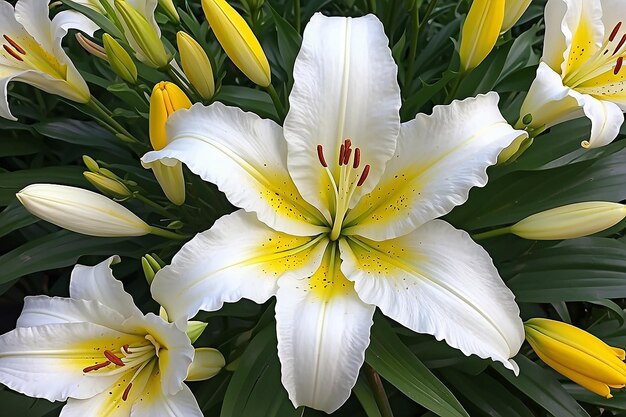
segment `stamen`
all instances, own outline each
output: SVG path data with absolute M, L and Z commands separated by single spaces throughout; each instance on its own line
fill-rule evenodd
M 621 26 L 622 22 L 618 22 L 611 33 L 609 37 L 609 41 L 612 42 L 616 36 Z
M 124 391 L 122 396 L 122 400 L 125 401 L 129 398 L 128 397 L 130 390 L 131 389 L 133 384 L 132 385 L 132 382 L 128 384 L 128 385 Z
M 105 361 L 105 362 L 97 364 L 87 367 L 83 369 L 83 373 L 86 373 L 98 370 L 105 367 L 110 365 L 112 363 L 109 361 Z
M 104 356 L 110 361 L 116 365 L 121 366 L 125 366 L 124 362 L 112 352 L 108 350 L 105 350 L 104 352 Z
M 626 34 L 624 34 L 620 40 L 618 44 L 613 53 L 613 55 L 617 54 L 618 51 L 621 50 L 622 47 L 626 41 Z
M 619 72 L 622 66 L 623 62 L 623 57 L 620 56 L 617 60 L 614 70 L 614 75 L 617 75 Z
M 357 187 L 362 186 L 362 185 L 365 181 L 366 180 L 370 170 L 370 165 L 368 164 L 369 165 L 365 165 L 363 172 L 361 175 L 357 184 Z
M 344 165 L 348 165 L 352 153 L 352 149 L 348 147 L 346 147 L 346 151 L 344 157 L 343 163 Z
M 357 147 L 355 150 L 355 154 L 354 158 L 353 167 L 354 169 L 358 168 L 358 167 L 360 163 L 360 148 Z
M 132 352 L 129 350 L 129 346 L 130 345 L 126 344 L 124 346 L 123 344 L 123 349 L 126 354 L 130 354 Z
M 322 166 L 325 168 L 328 166 L 325 160 L 325 158 L 323 152 L 323 146 L 320 144 L 317 145 L 317 150 L 318 158 Z
M 5 44 L 4 43 L 3 47 L 7 53 L 8 53 L 16 59 L 20 61 L 24 61 L 18 54 Z
M 345 151 L 345 146 L 343 143 L 340 148 L 338 164 L 339 164 L 340 167 L 343 163 Z
M 3 35 L 4 39 L 12 45 L 17 51 L 23 55 L 26 55 L 26 51 L 18 44 L 8 36 L 6 35 L 7 34 Z

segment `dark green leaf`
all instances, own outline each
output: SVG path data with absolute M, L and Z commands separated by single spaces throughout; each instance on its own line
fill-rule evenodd
M 232 86 L 223 86 L 215 98 L 216 101 L 220 101 L 226 104 L 239 107 L 244 110 L 254 112 L 263 117 L 277 119 L 277 114 L 270 97 L 266 92 L 246 87 Z
M 0 237 L 4 236 L 9 233 L 20 228 L 24 227 L 39 221 L 39 219 L 31 214 L 16 200 L 13 200 L 0 214 Z
M 353 388 L 353 393 L 355 394 L 367 416 L 368 417 L 382 417 L 379 409 L 376 402 L 373 392 L 370 387 L 365 376 L 362 374 L 360 374 L 354 387 Z
M 54 167 L 38 168 L 4 173 L 0 173 L 0 206 L 5 206 L 15 199 L 15 194 L 27 185 L 35 183 L 51 183 L 78 186 L 86 186 L 87 184 L 82 175 L 83 169 L 75 166 L 56 166 Z

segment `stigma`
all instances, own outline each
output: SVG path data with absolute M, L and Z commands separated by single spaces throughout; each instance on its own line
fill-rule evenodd
M 337 154 L 336 165 L 333 170 L 330 169 L 324 154 L 324 150 L 321 144 L 317 145 L 317 154 L 319 162 L 324 169 L 328 177 L 334 192 L 334 203 L 331 212 L 332 218 L 332 229 L 330 235 L 330 240 L 337 240 L 341 233 L 342 224 L 349 209 L 350 201 L 357 188 L 362 186 L 367 179 L 371 168 L 369 164 L 365 165 L 362 170 L 359 170 L 361 162 L 361 151 L 359 147 L 353 148 L 351 138 L 346 138 L 339 148 Z M 339 179 L 335 179 L 338 170 Z

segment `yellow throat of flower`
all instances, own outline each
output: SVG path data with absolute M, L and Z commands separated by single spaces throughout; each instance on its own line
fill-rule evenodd
M 2 49 L 0 49 L 0 54 L 15 67 L 25 70 L 36 70 L 61 80 L 66 80 L 67 74 L 67 65 L 61 63 L 51 54 L 47 51 L 37 42 L 32 37 L 21 39 L 4 34 L 0 40 L 2 43 Z

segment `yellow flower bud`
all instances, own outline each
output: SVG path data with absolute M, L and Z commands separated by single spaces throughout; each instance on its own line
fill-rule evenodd
M 125 81 L 131 84 L 136 84 L 138 75 L 136 66 L 132 59 L 126 50 L 112 37 L 109 34 L 105 33 L 102 38 L 108 61 L 113 71 Z
M 159 0 L 158 2 L 170 20 L 172 22 L 178 25 L 180 22 L 180 17 L 172 0 Z
M 524 323 L 526 339 L 541 360 L 561 374 L 589 390 L 606 398 L 611 398 L 610 388 L 623 388 L 626 383 L 626 364 L 622 362 L 625 358 L 624 350 L 610 346 L 591 334 L 571 325 L 553 320 L 538 318 L 533 318 Z
M 99 172 L 100 168 L 98 164 L 94 159 L 87 155 L 83 155 L 82 160 L 83 158 L 83 162 L 88 169 L 93 172 Z
M 210 348 L 196 348 L 194 358 L 189 368 L 186 381 L 199 381 L 208 379 L 216 375 L 226 363 L 223 356 L 218 350 Z
M 125 207 L 102 195 L 76 187 L 52 184 L 32 184 L 19 191 L 16 195 L 18 199 L 27 210 L 36 216 L 68 230 L 87 235 L 106 237 L 139 236 L 145 235 L 151 232 L 151 227 Z
M 596 233 L 606 229 L 618 223 L 626 217 L 626 206 L 617 203 L 607 202 L 585 202 L 567 205 L 544 211 L 530 216 L 511 226 L 510 232 L 526 239 L 541 240 L 553 240 L 572 239 Z
M 212 68 L 208 57 L 202 47 L 193 38 L 183 31 L 177 32 L 177 43 L 183 70 L 193 87 L 195 88 L 202 98 L 208 100 L 212 98 L 215 92 L 215 88 Z
M 250 80 L 260 86 L 267 87 L 271 82 L 271 74 L 269 64 L 262 47 L 249 26 L 233 7 L 224 0 L 202 0 L 202 6 L 209 24 L 222 47 L 233 62 Z
M 155 259 L 156 255 L 154 254 L 145 254 L 141 259 L 142 268 L 147 281 L 150 286 L 157 272 L 162 268 L 159 262 Z
M 104 194 L 113 198 L 124 199 L 131 197 L 132 193 L 123 183 L 118 180 L 109 178 L 101 174 L 87 171 L 88 172 L 83 172 L 84 177 L 95 187 Z
M 487 56 L 493 48 L 500 34 L 504 18 L 505 0 L 474 0 L 469 11 L 462 30 L 460 49 L 461 72 L 465 73 L 477 67 Z
M 154 68 L 164 68 L 169 64 L 171 57 L 165 49 L 159 35 L 151 24 L 146 19 L 143 15 L 136 10 L 125 0 L 115 0 L 115 6 L 121 17 L 125 28 L 132 38 L 128 39 L 132 46 L 132 42 L 136 43 L 138 58 Z
M 186 333 L 190 339 L 191 343 L 195 343 L 207 327 L 207 323 L 200 321 L 188 321 Z
M 507 32 L 510 28 L 514 26 L 524 13 L 531 3 L 531 0 L 505 0 L 504 18 L 502 26 L 500 33 Z

